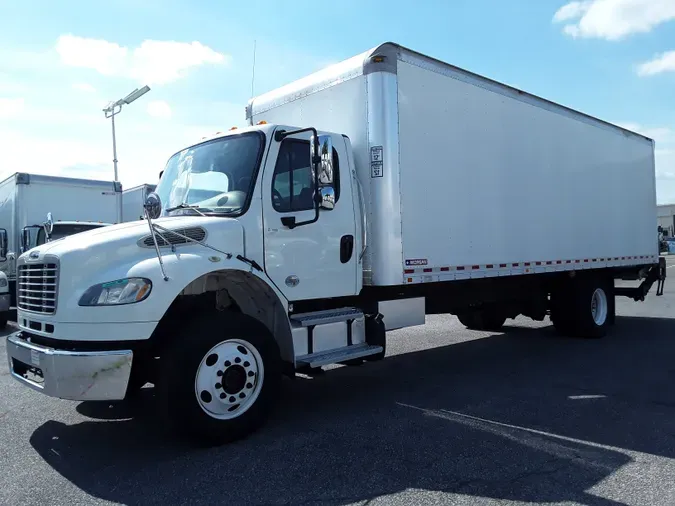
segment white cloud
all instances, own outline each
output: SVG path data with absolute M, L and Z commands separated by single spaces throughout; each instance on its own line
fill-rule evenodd
M 71 66 L 89 68 L 107 76 L 117 75 L 123 72 L 127 64 L 128 54 L 128 49 L 104 40 L 78 37 L 71 35 L 61 35 L 56 44 L 56 50 L 64 64 Z
M 648 32 L 658 25 L 675 19 L 675 0 L 585 0 L 567 3 L 554 14 L 553 23 L 560 23 L 571 22 L 564 26 L 563 31 L 572 37 L 593 38 L 599 38 L 613 41 L 621 39 L 631 34 Z
M 22 113 L 24 106 L 24 98 L 0 98 L 0 119 L 6 119 L 15 117 Z
M 653 59 L 639 65 L 637 71 L 638 75 L 643 76 L 649 76 L 665 72 L 675 72 L 675 50 L 656 55 Z
M 208 64 L 227 64 L 231 60 L 230 56 L 218 52 L 196 41 L 189 43 L 170 41 L 144 40 L 138 47 L 130 48 L 106 40 L 85 38 L 67 34 L 59 37 L 56 46 L 56 50 L 65 64 L 70 66 L 93 69 L 103 75 L 130 78 L 144 84 L 165 84 L 185 77 L 190 68 Z
M 168 103 L 164 101 L 160 100 L 156 100 L 148 103 L 147 107 L 147 111 L 149 115 L 156 118 L 165 119 L 169 119 L 172 113 L 171 109 Z
M 555 14 L 553 20 L 555 22 L 560 22 L 569 21 L 580 17 L 587 11 L 591 4 L 591 1 L 574 1 L 565 5 L 558 10 Z
M 91 85 L 87 83 L 74 83 L 72 86 L 74 90 L 90 93 L 92 93 L 96 91 L 94 87 Z

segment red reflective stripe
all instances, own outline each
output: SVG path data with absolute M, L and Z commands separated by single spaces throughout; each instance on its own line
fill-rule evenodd
M 432 269 L 430 268 L 425 268 L 424 267 L 423 272 L 427 273 L 432 272 Z
M 507 266 L 507 264 L 500 264 L 500 268 L 506 268 Z
M 514 267 L 518 267 L 519 265 L 519 263 L 513 263 L 512 266 Z
M 443 272 L 446 272 L 450 270 L 450 268 L 448 267 L 441 267 L 441 269 L 439 269 Z
M 407 269 L 403 272 L 406 274 L 412 274 L 414 273 L 414 269 Z
M 458 266 L 457 269 L 458 271 L 462 271 L 466 269 L 465 268 L 464 266 Z
M 471 267 L 473 270 L 477 270 L 480 269 L 480 266 L 478 265 L 474 265 Z
M 486 268 L 490 269 L 493 268 L 493 264 L 488 264 L 487 263 Z
M 541 265 L 541 262 L 538 261 L 534 263 L 537 265 Z

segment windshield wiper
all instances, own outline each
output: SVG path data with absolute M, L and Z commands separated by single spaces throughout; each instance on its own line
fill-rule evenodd
M 166 208 L 166 213 L 181 209 L 188 209 L 192 210 L 196 212 L 202 216 L 206 216 L 205 214 L 200 211 L 199 210 L 199 206 L 197 205 L 191 205 L 186 203 L 182 203 L 178 205 L 167 209 Z

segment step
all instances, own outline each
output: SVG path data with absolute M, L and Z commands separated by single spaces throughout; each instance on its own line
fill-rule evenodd
M 362 344 L 354 345 L 317 353 L 300 356 L 296 360 L 297 366 L 307 365 L 313 368 L 334 364 L 348 360 L 360 358 L 376 354 L 383 350 L 382 346 L 370 345 L 364 343 Z
M 356 308 L 340 308 L 328 310 L 295 314 L 290 317 L 292 321 L 297 323 L 304 327 L 328 324 L 329 323 L 342 322 L 363 317 L 362 311 Z

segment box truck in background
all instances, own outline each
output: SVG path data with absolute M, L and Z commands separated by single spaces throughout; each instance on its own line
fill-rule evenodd
M 331 364 L 358 364 L 385 358 L 387 331 L 422 324 L 427 313 L 454 313 L 468 328 L 497 332 L 508 319 L 522 315 L 540 321 L 549 316 L 561 335 L 600 338 L 614 325 L 615 295 L 643 300 L 655 282 L 660 294 L 666 273 L 654 234 L 656 219 L 654 144 L 651 139 L 396 45 L 388 43 L 254 99 L 246 106 L 249 125 L 181 148 L 170 157 L 156 189 L 146 200 L 147 220 L 82 233 L 23 254 L 18 261 L 22 273 L 38 280 L 38 286 L 21 288 L 19 294 L 43 302 L 39 311 L 18 305 L 19 331 L 9 336 L 6 349 L 13 378 L 50 396 L 76 400 L 116 400 L 132 394 L 147 382 L 154 382 L 165 425 L 215 445 L 243 437 L 262 425 L 278 397 L 282 373 L 310 372 Z M 631 287 L 615 286 L 616 279 L 640 281 Z
M 101 181 L 23 173 L 15 173 L 0 182 L 0 270 L 8 276 L 12 298 L 12 305 L 15 305 L 16 259 L 23 252 L 37 245 L 86 230 L 117 222 L 117 206 L 121 204 L 121 184 L 110 181 Z M 49 234 L 49 212 L 53 218 L 53 228 Z
M 155 184 L 147 184 L 147 183 L 123 191 L 122 196 L 122 221 L 125 222 L 140 220 L 144 218 L 144 211 L 143 206 L 148 195 L 155 190 L 156 186 Z

